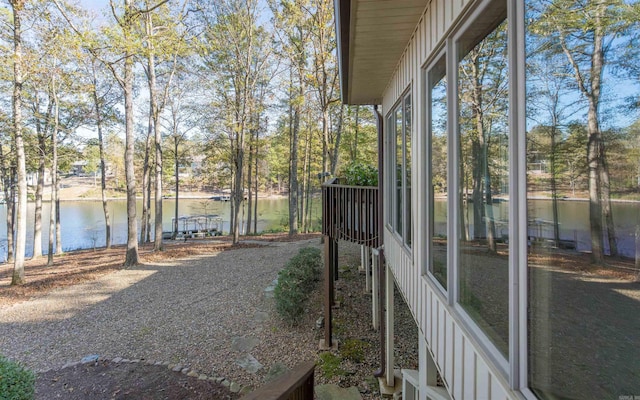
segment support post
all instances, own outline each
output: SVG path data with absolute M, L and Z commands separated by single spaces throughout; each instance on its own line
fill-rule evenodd
M 324 343 L 321 342 L 320 349 L 327 349 L 331 348 L 333 343 L 332 336 L 332 309 L 334 301 L 334 279 L 333 275 L 334 269 L 334 244 L 333 246 L 334 239 L 326 235 L 324 237 L 324 250 L 325 270 L 324 283 L 325 287 L 324 306 Z
M 364 269 L 366 276 L 365 281 L 366 279 L 366 293 L 370 293 L 372 289 L 371 272 L 371 250 L 370 248 L 366 246 L 362 246 L 363 250 L 363 254 Z
M 372 266 L 373 270 L 371 275 L 372 279 L 372 325 L 374 330 L 378 330 L 379 328 L 380 315 L 379 310 L 380 306 L 379 299 L 379 284 L 380 286 L 379 277 L 379 267 L 380 258 L 378 249 L 374 248 L 372 251 L 372 260 L 373 258 Z
M 386 314 L 386 319 L 385 323 L 386 327 L 386 341 L 385 345 L 386 351 L 386 382 L 388 387 L 395 387 L 394 364 L 394 279 L 390 268 L 386 268 Z
M 333 274 L 333 278 L 336 282 L 339 278 L 339 272 L 338 251 L 338 244 L 337 239 L 333 238 L 331 240 L 332 246 L 332 250 L 333 270 L 334 268 Z M 334 304 L 335 306 L 335 302 L 334 300 Z

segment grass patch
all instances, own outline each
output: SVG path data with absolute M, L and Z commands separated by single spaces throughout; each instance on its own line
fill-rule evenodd
M 365 352 L 370 345 L 366 342 L 358 339 L 348 339 L 341 345 L 340 352 L 343 357 L 352 361 L 356 363 L 360 363 L 364 361 Z
M 341 367 L 342 358 L 341 357 L 330 352 L 324 352 L 319 355 L 319 361 L 318 365 L 323 375 L 328 379 L 338 376 L 346 375 L 346 373 Z

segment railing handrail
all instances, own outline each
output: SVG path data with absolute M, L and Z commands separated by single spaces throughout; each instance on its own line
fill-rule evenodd
M 363 186 L 349 185 L 341 184 L 339 183 L 340 179 L 340 178 L 335 177 L 323 183 L 322 186 L 324 186 L 336 188 L 348 188 L 369 189 L 378 189 L 378 186 Z
M 323 234 L 337 240 L 346 240 L 364 245 L 368 247 L 377 247 L 381 241 L 378 230 L 379 219 L 378 202 L 378 187 L 372 186 L 362 186 L 340 185 L 338 178 L 334 178 L 322 185 L 323 217 L 322 228 Z
M 288 400 L 292 395 L 296 395 L 295 399 L 306 400 L 313 400 L 315 362 L 310 361 L 298 364 L 290 371 L 275 380 L 268 383 L 241 398 L 241 400 Z

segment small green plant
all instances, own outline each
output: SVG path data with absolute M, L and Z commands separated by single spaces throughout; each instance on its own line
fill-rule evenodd
M 358 339 L 347 339 L 341 347 L 340 352 L 343 357 L 357 363 L 360 363 L 364 361 L 365 350 L 369 347 L 369 343 L 363 341 Z
M 342 172 L 346 185 L 355 186 L 378 186 L 378 171 L 375 167 L 359 162 L 351 162 Z
M 340 376 L 346 373 L 341 367 L 342 358 L 341 357 L 330 352 L 324 352 L 319 355 L 319 367 L 323 374 L 328 380 L 336 376 Z
M 296 324 L 304 313 L 304 308 L 308 300 L 310 292 L 314 289 L 320 279 L 322 270 L 322 262 L 320 250 L 315 248 L 303 248 L 296 254 L 278 274 L 278 283 L 274 290 L 274 296 L 276 303 L 276 309 L 283 319 L 290 324 Z
M 35 374 L 16 363 L 0 355 L 0 399 L 13 400 L 29 400 L 34 398 L 35 394 Z

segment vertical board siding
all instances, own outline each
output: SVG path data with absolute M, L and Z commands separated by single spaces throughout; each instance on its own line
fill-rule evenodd
M 497 377 L 468 336 L 465 329 L 461 326 L 439 290 L 432 282 L 421 275 L 426 269 L 421 260 L 427 260 L 424 243 L 428 238 L 423 226 L 419 226 L 425 211 L 423 207 L 427 203 L 426 192 L 422 186 L 425 161 L 422 149 L 425 132 L 423 125 L 423 95 L 422 66 L 430 57 L 458 18 L 473 0 L 431 0 L 418 23 L 411 39 L 397 63 L 396 71 L 385 89 L 382 105 L 384 113 L 389 112 L 409 87 L 412 95 L 412 180 L 412 203 L 415 207 L 411 216 L 414 223 L 414 232 L 413 254 L 407 250 L 394 234 L 385 227 L 384 232 L 385 253 L 388 266 L 392 272 L 398 288 L 410 309 L 433 357 L 447 388 L 454 399 L 516 399 L 515 395 L 502 378 Z
M 446 331 L 446 335 L 447 339 L 445 347 L 445 353 L 447 356 L 447 360 L 444 366 L 444 374 L 443 379 L 449 386 L 453 383 L 455 355 L 454 357 L 455 334 L 454 336 L 455 328 L 455 323 L 447 312 Z

